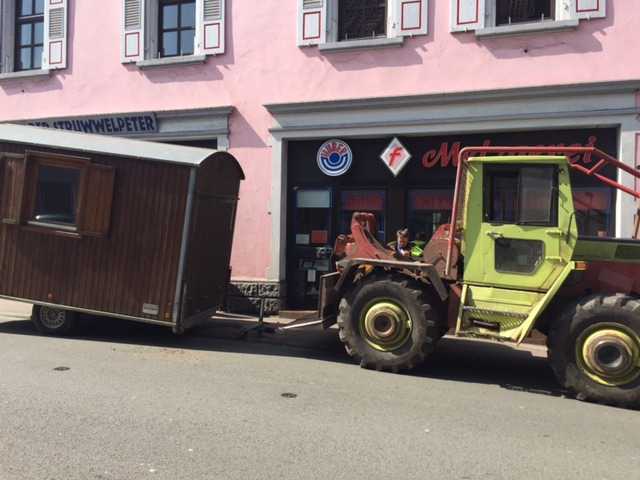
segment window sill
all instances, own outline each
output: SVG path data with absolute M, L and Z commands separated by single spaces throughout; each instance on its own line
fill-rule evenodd
M 4 73 L 0 74 L 0 80 L 26 79 L 35 78 L 46 77 L 50 76 L 50 69 L 40 69 L 38 70 L 31 70 L 12 72 Z
M 572 30 L 576 29 L 579 24 L 579 19 L 570 19 L 572 20 L 552 21 L 546 21 L 507 25 L 484 28 L 476 31 L 476 37 L 481 38 L 487 38 L 503 36 L 508 36 L 523 35 L 542 32 L 554 32 Z
M 337 52 L 384 48 L 399 47 L 404 43 L 404 37 L 394 37 L 390 38 L 380 38 L 372 39 L 352 40 L 336 42 L 332 42 L 319 45 L 319 50 L 325 52 Z
M 206 55 L 188 55 L 190 56 L 166 57 L 165 58 L 149 59 L 139 61 L 135 64 L 141 69 L 161 67 L 176 65 L 192 65 L 205 63 L 206 59 Z

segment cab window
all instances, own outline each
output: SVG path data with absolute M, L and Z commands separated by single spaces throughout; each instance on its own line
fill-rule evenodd
M 486 167 L 485 174 L 484 217 L 485 222 L 496 224 L 508 224 L 550 226 L 557 226 L 557 168 L 551 165 L 525 166 L 503 166 L 495 165 Z

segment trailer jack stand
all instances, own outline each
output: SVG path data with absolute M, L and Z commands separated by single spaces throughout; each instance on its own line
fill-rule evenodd
M 257 324 L 246 328 L 241 331 L 237 338 L 239 339 L 246 338 L 249 333 L 253 331 L 257 332 L 258 336 L 262 336 L 263 333 L 276 333 L 276 328 L 269 325 L 264 325 L 264 320 L 265 298 L 261 298 L 260 300 L 259 315 Z

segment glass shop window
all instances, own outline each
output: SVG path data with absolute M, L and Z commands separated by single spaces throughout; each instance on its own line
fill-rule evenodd
M 386 37 L 387 15 L 387 0 L 339 0 L 338 5 L 338 37 L 340 41 L 381 37 Z
M 75 226 L 77 222 L 78 196 L 80 177 L 80 170 L 75 168 L 67 168 L 44 165 L 39 165 L 38 170 L 36 188 L 36 198 L 33 216 L 33 220 L 42 223 Z
M 325 245 L 330 243 L 329 232 L 329 228 L 331 221 L 331 194 L 330 190 L 297 190 L 296 195 L 295 232 L 295 245 Z
M 161 57 L 169 57 L 191 55 L 194 53 L 195 30 L 196 16 L 196 4 L 195 0 L 160 0 L 160 13 L 159 18 L 160 36 L 160 53 Z
M 339 234 L 349 234 L 351 230 L 351 220 L 354 212 L 364 212 L 373 213 L 376 218 L 378 231 L 373 233 L 380 242 L 385 243 L 386 225 L 386 192 L 383 190 L 348 190 L 341 192 L 340 199 L 341 203 L 339 217 Z
M 586 236 L 613 236 L 612 225 L 612 193 L 610 188 L 594 188 L 574 188 L 572 191 L 578 229 L 578 234 Z
M 520 23 L 550 20 L 554 20 L 555 4 L 555 0 L 496 0 L 496 26 Z
M 419 190 L 409 190 L 409 221 L 408 225 L 412 239 L 428 241 L 439 226 L 450 222 L 450 217 L 452 208 L 453 194 L 452 190 L 433 190 L 419 189 Z

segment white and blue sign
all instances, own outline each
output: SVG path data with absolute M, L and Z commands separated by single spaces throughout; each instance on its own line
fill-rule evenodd
M 347 172 L 350 168 L 353 160 L 353 154 L 348 144 L 341 140 L 333 139 L 325 142 L 318 151 L 317 158 L 318 167 L 326 175 L 335 177 L 340 176 Z

